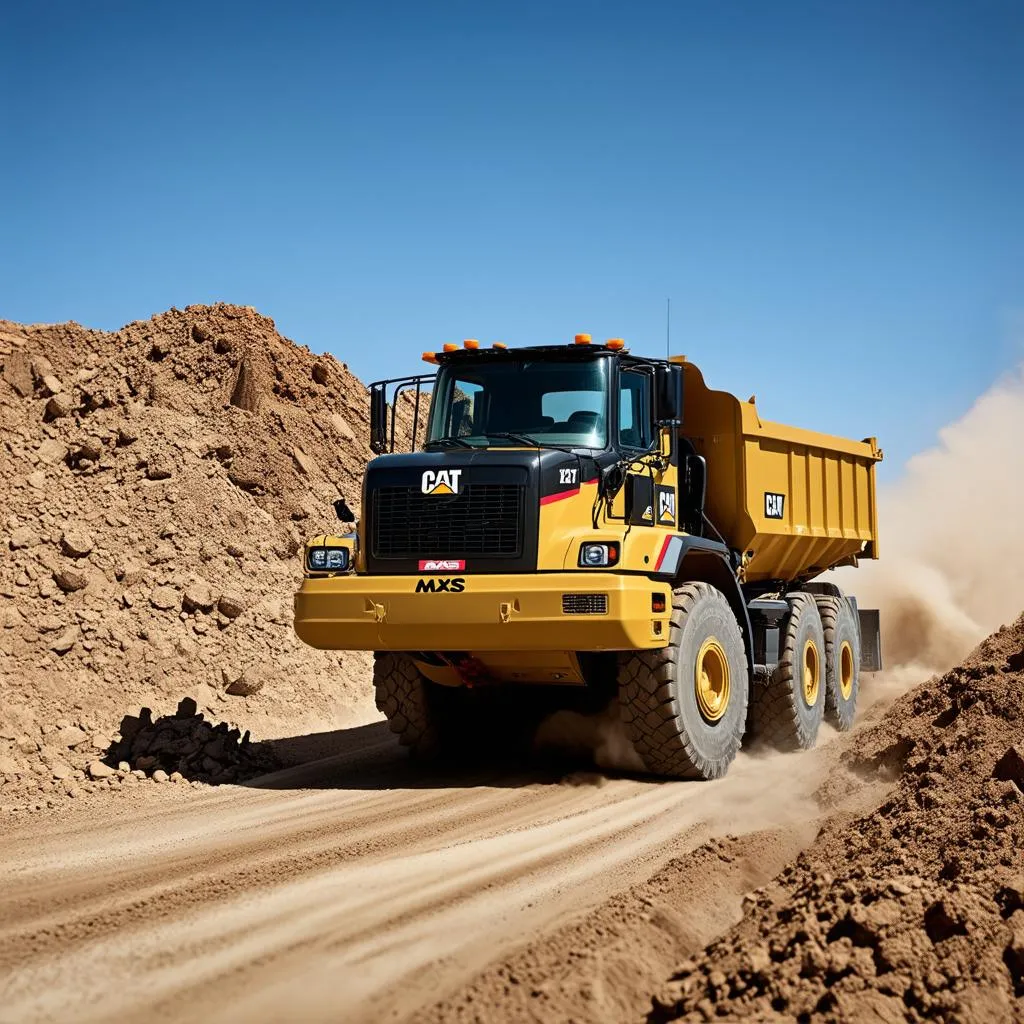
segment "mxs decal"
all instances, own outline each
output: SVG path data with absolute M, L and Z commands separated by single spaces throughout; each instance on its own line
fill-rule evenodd
M 463 592 L 465 588 L 465 579 L 460 577 L 454 578 L 439 578 L 421 579 L 416 582 L 415 593 L 438 593 L 442 592 L 457 593 Z
M 422 473 L 421 488 L 422 493 L 430 495 L 450 495 L 459 493 L 460 479 L 463 471 L 459 469 L 452 469 L 448 470 L 427 470 Z
M 428 559 L 426 560 L 420 560 L 418 565 L 419 571 L 424 572 L 464 571 L 466 567 L 466 560 L 446 559 Z
M 765 517 L 767 518 L 780 520 L 784 518 L 784 504 L 785 498 L 784 494 L 773 492 L 765 492 L 764 496 L 765 504 Z

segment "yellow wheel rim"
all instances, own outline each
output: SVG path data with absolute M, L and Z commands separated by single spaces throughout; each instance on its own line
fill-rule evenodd
M 803 696 L 808 707 L 814 707 L 818 699 L 820 687 L 820 661 L 817 647 L 813 640 L 809 640 L 805 643 L 803 658 Z
M 695 667 L 695 692 L 700 711 L 705 720 L 712 722 L 718 721 L 724 714 L 729 704 L 730 692 L 730 672 L 728 660 L 724 649 L 715 637 L 710 637 L 704 641 L 699 652 Z
M 839 675 L 840 691 L 844 700 L 849 700 L 852 693 L 854 677 L 854 662 L 852 646 L 848 641 L 843 641 L 840 650 L 840 671 Z

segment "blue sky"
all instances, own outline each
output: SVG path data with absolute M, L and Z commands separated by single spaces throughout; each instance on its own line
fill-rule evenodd
M 419 352 L 465 336 L 523 344 L 570 340 L 574 331 L 625 337 L 637 352 L 664 353 L 665 297 L 673 299 L 673 347 L 700 364 L 712 385 L 757 396 L 765 417 L 858 437 L 877 433 L 888 455 L 887 476 L 1024 354 L 1024 8 L 1018 0 L 962 2 L 594 2 L 282 4 L 84 3 L 6 3 L 0 13 L 0 132 L 0 316 L 27 321 L 74 320 L 109 329 L 175 305 L 223 300 L 257 306 L 289 337 L 342 358 L 364 379 L 419 370 Z

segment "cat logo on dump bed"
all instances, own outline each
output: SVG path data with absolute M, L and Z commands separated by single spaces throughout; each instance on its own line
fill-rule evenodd
M 462 469 L 451 469 L 449 470 L 425 470 L 422 476 L 421 488 L 422 494 L 433 495 L 449 495 L 458 494 L 460 478 L 462 473 Z

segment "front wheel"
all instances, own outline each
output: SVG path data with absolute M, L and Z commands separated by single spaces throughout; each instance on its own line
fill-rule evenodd
M 376 707 L 386 716 L 391 731 L 397 735 L 400 743 L 416 755 L 426 757 L 438 754 L 440 746 L 439 723 L 428 692 L 428 684 L 410 657 L 402 653 L 379 652 L 375 654 L 373 677 Z
M 645 767 L 654 774 L 676 778 L 713 779 L 724 776 L 741 745 L 747 713 L 749 679 L 745 650 L 739 625 L 725 596 L 708 583 L 688 583 L 674 590 L 669 645 L 663 649 L 623 654 L 619 670 L 619 695 L 621 715 L 634 746 Z

